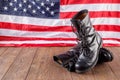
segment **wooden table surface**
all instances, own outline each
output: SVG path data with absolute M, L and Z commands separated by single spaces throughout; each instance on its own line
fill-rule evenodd
M 54 62 L 52 57 L 54 56 L 52 55 L 60 54 L 70 49 L 72 47 L 0 47 L 0 80 L 120 80 L 120 47 L 105 47 L 108 49 L 112 52 L 113 52 L 114 56 L 114 60 L 112 62 L 106 63 L 100 65 L 96 65 L 96 67 L 95 67 L 89 71 L 83 74 L 79 74 L 71 72 L 68 71 L 59 65 Z

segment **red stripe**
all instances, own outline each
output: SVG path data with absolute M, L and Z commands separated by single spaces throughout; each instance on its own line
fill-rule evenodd
M 5 36 L 0 36 L 0 41 L 24 41 L 29 40 L 30 41 L 37 40 L 41 40 L 54 41 L 52 40 L 56 41 L 54 40 L 59 41 L 61 40 L 62 41 L 70 41 L 68 40 L 74 41 L 77 39 L 73 38 L 41 38 L 27 37 L 19 37 Z
M 96 12 L 90 11 L 90 17 L 92 18 L 103 17 L 107 17 L 111 18 L 115 17 L 116 18 L 120 18 L 120 12 L 118 11 L 98 11 Z M 60 14 L 60 18 L 64 19 L 67 18 L 71 18 L 78 12 L 61 12 Z
M 70 46 L 74 46 L 76 44 L 70 44 L 58 43 L 53 43 L 51 44 L 0 44 L 0 46 L 11 46 L 15 47 L 13 46 L 18 47 L 38 47 L 36 46 L 41 47 L 59 47 L 57 46 L 61 47 L 63 47 L 67 46 L 65 47 Z
M 0 36 L 0 41 L 29 41 L 27 40 L 32 41 L 37 40 L 41 40 L 54 41 L 76 41 L 76 38 L 37 38 L 29 37 L 31 38 L 22 37 L 18 37 L 4 36 Z M 101 38 L 104 40 L 109 40 L 120 41 L 120 39 L 118 38 Z
M 3 29 L 19 30 L 22 31 L 29 31 L 42 32 L 47 32 L 45 31 L 49 32 L 47 31 L 58 32 L 56 31 L 65 32 L 72 32 L 72 28 L 69 26 L 58 26 L 54 27 L 42 26 L 28 25 L 20 24 L 8 23 L 0 22 L 0 28 Z M 96 25 L 94 26 L 97 31 L 115 31 L 120 32 L 120 26 L 112 25 Z
M 0 44 L 0 46 L 3 46 L 1 47 L 6 46 L 20 47 L 59 47 L 57 46 L 62 47 L 66 47 L 75 46 L 77 44 L 70 44 L 58 43 L 59 44 L 55 43 L 56 44 L 52 43 L 54 44 Z M 120 44 L 103 44 L 103 48 L 105 46 L 120 46 Z
M 97 4 L 102 3 L 120 3 L 120 0 L 60 0 L 60 4 L 62 5 L 75 4 L 88 4 L 99 3 Z
M 109 31 L 120 32 L 120 26 L 112 25 L 96 25 L 94 26 L 95 30 L 100 31 Z
M 71 32 L 72 31 L 71 27 L 57 26 L 50 27 L 48 26 L 40 26 L 34 25 L 20 24 L 12 23 L 0 22 L 0 28 L 7 29 L 17 30 L 28 31 L 34 31 L 38 32 L 51 31 L 58 31 Z

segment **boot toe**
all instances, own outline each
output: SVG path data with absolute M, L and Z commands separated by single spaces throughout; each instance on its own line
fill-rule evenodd
M 78 73 L 83 73 L 89 69 L 89 65 L 85 62 L 79 62 L 75 64 L 75 71 Z

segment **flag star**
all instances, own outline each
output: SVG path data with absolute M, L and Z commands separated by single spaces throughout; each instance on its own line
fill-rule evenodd
M 33 6 L 29 5 L 28 4 L 28 8 L 31 8 Z
M 8 6 L 7 8 L 5 5 L 4 10 L 8 10 Z
M 32 13 L 36 13 L 36 10 L 32 10 Z
M 56 4 L 52 2 L 51 5 L 52 6 L 54 6 Z
M 13 3 L 11 2 L 8 4 L 11 6 L 13 6 Z
M 14 2 L 17 2 L 17 0 L 14 0 Z
M 26 12 L 28 10 L 25 8 L 24 7 L 23 12 Z
M 42 11 L 42 14 L 45 14 L 45 11 Z
M 51 9 L 48 7 L 46 7 L 46 11 L 49 11 Z
M 19 7 L 22 7 L 22 5 L 23 4 L 19 3 Z
M 45 3 L 41 2 L 41 6 L 44 6 L 44 4 Z
M 32 3 L 33 4 L 35 5 L 35 2 L 33 0 Z
M 48 2 L 49 2 L 49 0 L 45 0 Z
M 23 0 L 23 3 L 26 3 L 27 1 L 28 0 Z
M 15 6 L 14 11 L 17 11 L 17 8 Z
M 54 15 L 54 12 L 53 11 L 49 12 L 52 14 L 50 15 Z
M 37 8 L 37 9 L 41 9 L 38 5 Z

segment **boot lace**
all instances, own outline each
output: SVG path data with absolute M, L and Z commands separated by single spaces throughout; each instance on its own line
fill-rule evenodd
M 84 56 L 89 57 L 90 55 L 90 50 L 88 44 L 88 40 L 87 42 L 86 36 L 87 36 L 84 28 L 85 28 L 83 23 L 82 27 L 80 24 L 79 29 L 79 31 L 78 28 L 74 27 L 73 25 L 72 23 L 71 25 L 72 29 L 75 34 L 76 34 L 77 38 L 76 40 L 79 45 L 80 45 L 80 50 L 79 51 L 81 54 L 82 52 Z M 76 32 L 74 28 L 76 28 L 77 29 Z M 81 43 L 80 41 L 81 39 Z

